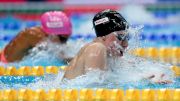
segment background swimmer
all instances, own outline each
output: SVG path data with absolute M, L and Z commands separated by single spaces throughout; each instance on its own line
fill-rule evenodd
M 72 26 L 70 20 L 66 15 L 66 14 L 60 11 L 51 11 L 44 13 L 41 17 L 41 22 L 42 26 L 38 26 L 30 28 L 28 28 L 20 32 L 19 33 L 4 49 L 1 54 L 1 61 L 5 63 L 9 62 L 13 62 L 21 60 L 22 58 L 28 54 L 29 50 L 36 46 L 36 45 L 44 40 L 48 39 L 47 38 L 54 42 L 60 43 L 61 44 L 65 44 L 67 40 L 72 33 Z M 66 58 L 62 53 L 61 58 Z

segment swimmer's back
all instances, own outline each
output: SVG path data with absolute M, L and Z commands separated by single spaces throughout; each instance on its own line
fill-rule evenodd
M 45 32 L 44 33 L 40 27 L 31 27 L 33 28 L 28 28 L 18 33 L 18 35 L 7 45 L 3 51 L 4 51 L 4 56 L 8 62 L 13 62 L 19 60 L 20 60 L 26 55 L 29 50 L 30 49 L 31 49 L 38 43 L 44 39 L 47 35 Z
M 81 49 L 79 52 L 70 63 L 70 65 L 66 71 L 65 76 L 65 78 L 67 78 L 71 79 L 78 76 L 86 73 L 86 70 L 91 69 L 104 69 L 105 66 L 103 65 L 106 60 L 105 61 L 105 57 L 100 57 L 102 56 L 106 56 L 105 53 L 106 55 L 106 50 L 105 46 L 101 43 L 97 42 L 94 42 L 90 43 L 86 45 L 82 48 Z

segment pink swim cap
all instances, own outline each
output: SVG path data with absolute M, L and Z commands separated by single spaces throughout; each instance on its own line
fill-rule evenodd
M 51 12 L 47 12 L 42 15 L 41 18 L 42 29 L 47 33 L 51 35 L 66 35 L 70 36 L 72 32 L 72 26 L 70 20 L 65 13 L 64 13 L 60 11 L 49 11 Z

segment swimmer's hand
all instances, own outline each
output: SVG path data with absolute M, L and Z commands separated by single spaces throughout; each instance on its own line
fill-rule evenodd
M 165 78 L 164 80 L 165 74 L 161 74 L 160 76 L 156 75 L 152 74 L 154 75 L 150 75 L 148 78 L 152 83 L 163 84 L 168 84 L 173 82 L 171 80 L 167 80 Z
M 163 81 L 159 81 L 154 83 L 163 84 L 168 84 L 173 82 L 169 80 L 165 80 Z

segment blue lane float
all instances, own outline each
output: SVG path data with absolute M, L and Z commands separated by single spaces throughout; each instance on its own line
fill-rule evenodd
M 40 22 L 36 21 L 28 21 L 28 23 L 27 21 L 25 25 L 26 27 L 27 28 L 28 28 L 40 25 Z
M 10 41 L 16 36 L 8 35 L 0 35 L 0 40 L 3 41 Z
M 4 30 L 19 30 L 21 27 L 21 23 L 13 22 L 9 23 L 11 22 L 7 23 L 5 23 L 4 26 Z
M 17 84 L 27 85 L 27 84 L 39 81 L 39 80 L 43 79 L 43 76 L 37 77 L 39 76 L 0 76 L 0 81 L 1 83 L 10 85 Z
M 159 34 L 161 33 L 157 34 L 153 33 L 151 34 L 141 33 L 139 37 L 140 37 L 141 40 L 146 40 L 155 41 L 159 40 L 170 41 L 168 40 L 180 41 L 180 34 L 176 33 L 168 34 Z

